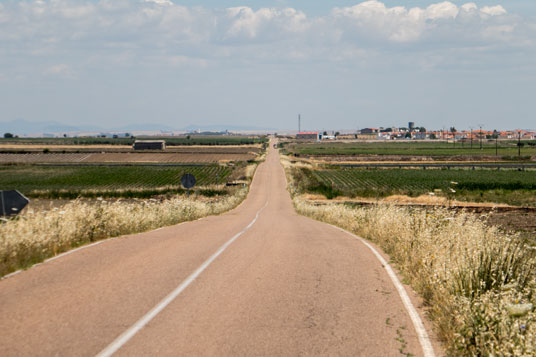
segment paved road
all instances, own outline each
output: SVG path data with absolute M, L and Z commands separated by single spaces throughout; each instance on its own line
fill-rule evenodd
M 411 318 L 385 268 L 363 243 L 338 229 L 295 214 L 287 191 L 284 173 L 275 150 L 270 149 L 266 162 L 258 168 L 247 199 L 237 208 L 226 214 L 136 235 L 110 240 L 38 266 L 0 282 L 0 356 L 37 355 L 89 356 L 98 354 L 135 355 L 293 355 L 399 356 L 401 352 L 421 356 L 423 351 Z

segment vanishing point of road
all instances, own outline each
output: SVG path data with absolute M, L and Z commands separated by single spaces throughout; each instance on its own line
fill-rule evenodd
M 265 162 L 258 167 L 247 198 L 240 206 L 227 213 L 139 234 L 112 239 L 62 256 L 0 281 L 0 356 L 108 356 L 112 355 L 137 356 L 168 355 L 175 356 L 264 356 L 329 355 L 368 356 L 433 355 L 430 341 L 411 300 L 418 300 L 409 292 L 410 300 L 385 261 L 380 261 L 371 248 L 355 237 L 337 228 L 300 216 L 294 211 L 277 151 L 270 148 Z

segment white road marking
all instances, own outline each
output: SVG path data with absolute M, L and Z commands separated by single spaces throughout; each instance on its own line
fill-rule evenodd
M 346 233 L 359 240 L 373 252 L 376 257 L 385 268 L 391 280 L 395 286 L 404 305 L 411 319 L 419 340 L 423 353 L 425 357 L 435 357 L 435 353 L 432 345 L 423 323 L 417 311 L 413 305 L 405 289 L 389 264 L 373 246 L 364 239 L 342 228 L 329 224 L 333 227 Z
M 98 354 L 97 357 L 106 357 L 111 356 L 130 340 L 130 339 L 155 317 L 190 285 L 216 258 L 220 255 L 239 237 L 255 224 L 260 214 L 268 204 L 267 202 L 256 214 L 255 218 L 242 230 L 225 243 L 197 269 L 169 294 L 147 313 Z

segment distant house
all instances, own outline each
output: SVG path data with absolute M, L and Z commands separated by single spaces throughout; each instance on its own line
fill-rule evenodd
M 362 134 L 357 134 L 357 139 L 360 140 L 376 140 L 380 137 L 379 136 L 378 134 L 370 133 L 365 134 L 361 133 Z
M 428 138 L 429 137 L 428 133 L 424 132 L 416 132 L 413 134 L 413 138 L 417 140 L 424 140 Z
M 133 149 L 136 150 L 165 150 L 166 146 L 165 141 L 163 140 L 136 140 L 133 145 Z
M 360 130 L 360 134 L 371 134 L 378 133 L 381 131 L 377 128 L 364 128 Z
M 319 133 L 317 132 L 301 132 L 296 135 L 296 139 L 303 140 L 319 140 Z
M 350 140 L 358 138 L 356 134 L 342 134 L 335 137 L 339 140 Z

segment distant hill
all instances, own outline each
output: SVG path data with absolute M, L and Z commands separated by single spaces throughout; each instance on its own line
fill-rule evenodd
M 9 132 L 18 135 L 46 133 L 56 133 L 80 131 L 98 131 L 102 129 L 96 126 L 75 126 L 53 121 L 43 122 L 35 122 L 21 119 L 4 122 L 0 122 L 0 135 Z
M 267 128 L 251 126 L 243 126 L 219 124 L 215 125 L 189 125 L 183 128 L 179 128 L 164 124 L 154 123 L 141 123 L 125 125 L 118 127 L 107 127 L 105 128 L 93 125 L 74 125 L 53 121 L 39 122 L 41 121 L 30 121 L 21 119 L 4 122 L 0 122 L 0 136 L 7 132 L 21 136 L 34 134 L 34 135 L 47 133 L 54 134 L 85 132 L 122 132 L 145 131 L 218 131 L 267 131 L 276 130 L 273 128 Z
M 205 131 L 216 131 L 218 132 L 227 130 L 230 131 L 269 131 L 278 130 L 275 128 L 249 126 L 225 125 L 221 125 L 190 125 L 182 128 L 179 130 L 188 131 L 198 131 L 196 130 Z

